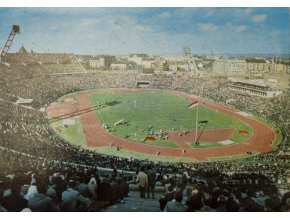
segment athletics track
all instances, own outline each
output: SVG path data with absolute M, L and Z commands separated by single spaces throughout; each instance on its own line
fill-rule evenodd
M 83 133 L 85 138 L 86 144 L 88 148 L 113 145 L 130 151 L 155 155 L 158 153 L 162 156 L 170 156 L 191 158 L 196 161 L 209 161 L 209 158 L 214 158 L 230 156 L 242 155 L 248 152 L 255 152 L 262 153 L 271 151 L 275 149 L 271 145 L 275 139 L 275 135 L 272 129 L 260 121 L 237 114 L 235 110 L 227 108 L 223 106 L 203 99 L 192 97 L 184 93 L 173 91 L 162 91 L 190 100 L 197 100 L 204 106 L 241 120 L 250 126 L 253 130 L 252 136 L 247 140 L 241 143 L 214 147 L 193 147 L 189 145 L 188 140 L 194 137 L 195 129 L 186 135 L 180 136 L 179 132 L 170 132 L 168 140 L 170 141 L 174 141 L 180 146 L 177 148 L 171 148 L 139 143 L 120 138 L 109 133 L 102 127 L 99 119 L 93 109 L 87 110 L 92 107 L 89 97 L 89 95 L 94 93 L 103 92 L 124 93 L 133 92 L 156 91 L 157 90 L 129 89 L 101 89 L 99 90 L 91 90 L 74 93 L 77 98 L 77 103 L 54 103 L 49 106 L 46 111 L 49 119 L 57 117 L 69 117 L 79 115 L 81 119 Z M 235 129 L 216 129 L 212 130 L 205 130 L 200 139 L 200 142 L 216 142 L 228 139 L 234 130 Z M 87 111 L 84 113 L 78 113 L 81 111 Z M 66 98 L 70 98 L 69 94 Z

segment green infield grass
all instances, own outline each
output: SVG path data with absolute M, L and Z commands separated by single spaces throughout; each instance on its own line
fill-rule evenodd
M 72 144 L 78 146 L 85 146 L 85 139 L 82 131 L 82 127 L 81 122 L 79 117 L 73 117 L 75 124 L 65 126 L 62 119 L 51 123 L 50 125 L 60 137 Z
M 107 147 L 89 148 L 89 149 L 101 154 L 111 155 L 126 158 L 132 157 L 135 159 L 144 160 L 148 160 L 162 162 L 186 162 L 184 163 L 193 162 L 197 162 L 195 159 L 187 157 L 180 157 L 156 155 L 152 154 L 153 155 L 148 154 L 130 151 L 124 149 L 118 150 L 116 148 L 105 146 Z
M 129 140 L 139 142 L 143 142 L 147 136 L 152 136 L 156 137 L 156 141 L 146 141 L 146 144 L 168 147 L 178 147 L 177 143 L 165 141 L 159 138 L 158 132 L 163 131 L 189 131 L 195 129 L 196 121 L 196 113 L 197 107 L 190 109 L 186 106 L 192 102 L 168 93 L 156 91 L 150 91 L 134 93 L 135 92 L 121 93 L 112 93 L 109 91 L 106 92 L 93 94 L 89 96 L 91 102 L 101 123 L 109 128 L 111 134 Z M 241 121 L 225 114 L 218 112 L 203 105 L 199 105 L 198 112 L 199 114 L 198 121 L 209 120 L 205 128 L 208 129 L 234 128 L 235 130 L 230 138 L 235 144 L 246 140 L 251 136 L 253 131 L 248 125 Z M 245 135 L 239 133 L 239 130 L 246 130 L 250 133 Z M 213 143 L 213 146 L 218 146 L 218 143 Z M 210 148 L 210 145 L 205 146 Z

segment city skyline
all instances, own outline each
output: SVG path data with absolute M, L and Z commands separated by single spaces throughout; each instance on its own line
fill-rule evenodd
M 271 54 L 276 55 L 289 54 L 290 47 L 289 12 L 289 8 L 190 8 L 185 8 L 0 8 L 0 42 L 2 48 L 13 24 L 20 25 L 21 34 L 17 35 L 11 47 L 10 52 L 16 52 L 23 45 L 28 49 L 38 52 L 61 53 L 88 54 L 94 55 L 101 54 L 124 55 L 134 53 L 147 53 L 151 55 L 181 55 L 182 46 L 190 46 L 192 54 L 205 54 L 210 55 L 223 54 L 227 55 L 242 54 Z

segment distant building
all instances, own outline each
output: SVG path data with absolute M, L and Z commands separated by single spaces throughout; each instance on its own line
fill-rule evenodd
M 18 53 L 23 54 L 28 54 L 28 53 L 24 46 L 22 44 L 22 46 L 18 51 Z
M 127 60 L 130 62 L 133 62 L 137 64 L 137 65 L 141 65 L 142 64 L 142 60 L 149 57 L 148 56 L 147 54 L 130 54 Z
M 126 70 L 127 68 L 127 63 L 122 61 L 117 61 L 119 62 L 113 62 L 111 65 L 111 69 L 118 70 Z
M 246 59 L 247 67 L 247 72 L 250 73 L 265 73 L 270 71 L 270 62 L 268 62 L 264 59 Z
M 267 82 L 270 87 L 277 87 L 277 83 L 278 83 L 277 79 L 268 79 Z
M 145 68 L 149 69 L 154 68 L 154 64 L 155 60 L 152 58 L 146 58 L 142 59 L 141 65 L 144 69 Z
M 111 68 L 110 67 L 114 60 L 115 62 L 115 57 L 113 56 L 100 56 L 95 59 L 93 59 L 89 61 L 89 66 L 92 68 L 107 69 Z
M 201 63 L 198 63 L 197 67 L 199 68 L 203 68 L 203 63 L 199 62 Z
M 142 61 L 142 57 L 137 57 L 133 56 L 135 57 L 129 57 L 128 60 L 130 62 L 136 63 L 137 65 L 141 65 Z
M 252 74 L 262 74 L 266 73 L 285 74 L 290 73 L 290 68 L 289 64 L 285 63 L 279 63 L 272 61 L 271 63 L 270 61 L 263 58 L 248 58 L 244 59 L 216 59 L 213 63 L 213 73 L 218 74 L 230 75 L 237 74 L 243 74 L 247 73 Z
M 130 54 L 129 57 L 136 57 L 145 58 L 149 57 L 148 54 L 141 53 L 139 54 Z
M 186 61 L 184 56 L 165 56 L 164 59 L 170 62 L 179 61 Z
M 213 66 L 213 73 L 218 74 L 230 75 L 233 74 L 245 74 L 247 71 L 247 63 L 245 60 L 235 59 L 218 59 L 214 61 Z
M 290 75 L 288 74 L 279 74 L 267 73 L 269 74 L 264 74 L 264 78 L 267 82 L 270 87 L 277 89 L 282 89 L 282 90 L 286 89 L 290 87 Z
M 169 62 L 169 70 L 172 71 L 189 71 L 189 67 L 188 64 L 183 61 L 173 61 Z
M 90 67 L 93 68 L 104 68 L 105 66 L 105 60 L 104 58 L 100 58 L 96 60 L 90 60 L 89 63 Z
M 282 91 L 278 90 L 278 91 L 272 88 L 263 80 L 236 80 L 229 84 L 229 88 L 234 91 L 241 92 L 239 93 L 244 94 L 256 96 L 267 98 L 275 97 L 283 93 Z
M 154 73 L 160 73 L 164 71 L 168 71 L 169 69 L 168 67 L 168 63 L 165 59 L 161 58 L 155 58 L 154 65 Z
M 290 60 L 289 58 L 285 58 L 279 57 L 281 58 L 274 57 L 269 61 L 270 63 L 270 72 L 276 74 L 290 74 Z
M 290 66 L 286 64 L 276 63 L 275 63 L 271 65 L 271 70 L 273 73 L 280 74 L 284 74 L 288 73 L 289 75 L 290 71 Z

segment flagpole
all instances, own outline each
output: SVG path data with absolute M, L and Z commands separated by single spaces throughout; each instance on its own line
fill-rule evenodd
M 197 144 L 197 136 L 198 122 L 198 104 L 197 106 L 196 119 L 196 129 L 195 140 L 195 144 Z

